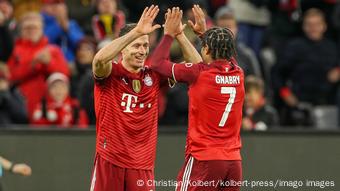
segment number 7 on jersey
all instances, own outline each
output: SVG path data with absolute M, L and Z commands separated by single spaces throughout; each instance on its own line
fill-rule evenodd
M 234 87 L 221 87 L 221 94 L 230 94 L 230 96 L 227 104 L 221 119 L 219 125 L 219 127 L 223 127 L 225 124 L 228 118 L 229 112 L 230 112 L 236 96 L 236 88 Z

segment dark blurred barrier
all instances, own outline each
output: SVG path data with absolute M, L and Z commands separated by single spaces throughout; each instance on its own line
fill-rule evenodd
M 276 184 L 276 190 L 302 190 L 306 191 L 313 190 L 340 190 L 340 132 L 310 131 L 270 131 L 266 132 L 246 132 L 242 134 L 243 142 L 243 158 L 244 178 L 246 186 L 242 190 L 275 190 L 270 184 Z M 33 177 L 22 177 L 6 174 L 1 180 L 6 191 L 78 191 L 89 190 L 90 175 L 93 162 L 95 139 L 95 130 L 65 130 L 49 129 L 43 130 L 17 129 L 12 130 L 0 130 L 0 154 L 16 161 L 25 161 L 33 167 Z M 182 165 L 184 156 L 185 128 L 180 129 L 169 127 L 160 128 L 156 167 L 156 179 L 159 184 L 172 184 L 176 177 L 179 169 Z M 293 189 L 302 184 L 306 186 L 306 180 L 315 180 L 318 186 L 302 187 Z M 157 187 L 157 190 L 174 190 L 172 186 Z M 330 181 L 330 186 L 323 188 L 321 181 Z M 332 182 L 336 185 L 332 187 Z

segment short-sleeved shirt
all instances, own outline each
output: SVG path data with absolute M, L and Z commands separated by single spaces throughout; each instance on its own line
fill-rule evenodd
M 189 123 L 187 140 L 186 145 L 186 156 L 192 155 L 198 160 L 241 160 L 240 151 L 241 145 L 240 132 L 242 120 L 242 110 L 244 99 L 244 77 L 243 70 L 236 64 L 235 60 L 230 61 L 222 60 L 218 60 L 210 64 L 202 64 L 204 63 L 194 64 L 189 63 L 183 64 L 172 64 L 172 73 L 174 80 L 181 82 L 185 82 L 189 84 Z
M 143 68 L 138 74 L 131 73 L 124 68 L 121 63 L 112 63 L 112 73 L 106 78 L 102 80 L 96 80 L 95 85 L 95 101 L 96 125 L 97 136 L 96 139 L 96 151 L 101 157 L 115 165 L 125 168 L 136 169 L 141 169 L 152 170 L 154 166 L 156 148 L 157 134 L 158 110 L 158 96 L 160 89 L 161 78 L 157 73 L 152 71 L 147 67 Z

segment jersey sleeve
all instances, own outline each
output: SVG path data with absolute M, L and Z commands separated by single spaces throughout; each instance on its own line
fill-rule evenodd
M 120 76 L 122 73 L 123 72 L 121 68 L 117 62 L 113 61 L 112 62 L 112 68 L 111 72 L 109 76 L 105 78 L 103 78 L 97 77 L 93 72 L 93 77 L 96 85 L 100 85 L 104 84 L 108 81 L 110 81 L 110 79 L 116 76 Z
M 176 82 L 184 82 L 190 84 L 194 83 L 198 77 L 202 68 L 202 64 L 183 63 L 183 64 L 174 63 L 173 62 L 171 71 L 173 80 Z
M 202 64 L 195 64 L 195 65 L 191 63 L 181 64 L 172 63 L 169 59 L 170 49 L 172 41 L 173 43 L 173 39 L 172 37 L 168 35 L 164 35 L 161 41 L 155 50 L 153 54 L 153 56 L 151 60 L 151 66 L 152 70 L 153 70 L 159 73 L 159 74 L 169 78 L 173 78 L 175 82 L 181 82 L 192 83 L 195 81 L 199 74 L 200 69 L 202 68 Z

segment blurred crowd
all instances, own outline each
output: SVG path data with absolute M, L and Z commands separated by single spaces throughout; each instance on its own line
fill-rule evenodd
M 164 22 L 164 14 L 167 8 L 177 6 L 184 10 L 184 23 L 193 19 L 192 4 L 199 4 L 206 14 L 207 26 L 229 27 L 236 37 L 238 64 L 244 69 L 246 94 L 244 109 L 243 130 L 263 130 L 280 126 L 299 127 L 338 127 L 340 100 L 339 82 L 340 78 L 339 52 L 340 40 L 340 3 L 335 0 L 178 0 L 169 1 L 161 0 L 156 1 L 114 0 L 32 0 L 28 1 L 18 0 L 0 0 L 0 123 L 0 127 L 10 124 L 30 124 L 35 127 L 42 125 L 53 126 L 61 128 L 86 128 L 95 123 L 93 96 L 93 84 L 91 64 L 96 51 L 118 36 L 120 30 L 126 23 L 137 22 L 144 8 L 152 4 L 159 4 L 160 12 L 156 21 L 161 24 Z M 161 125 L 187 125 L 188 99 L 186 85 L 178 84 L 173 88 L 164 88 L 160 97 L 159 112 Z M 179 45 L 176 41 L 171 47 L 171 59 L 176 62 L 184 61 Z M 200 50 L 199 39 L 188 26 L 184 31 L 193 44 Z M 151 54 L 161 35 L 161 29 L 150 35 Z

